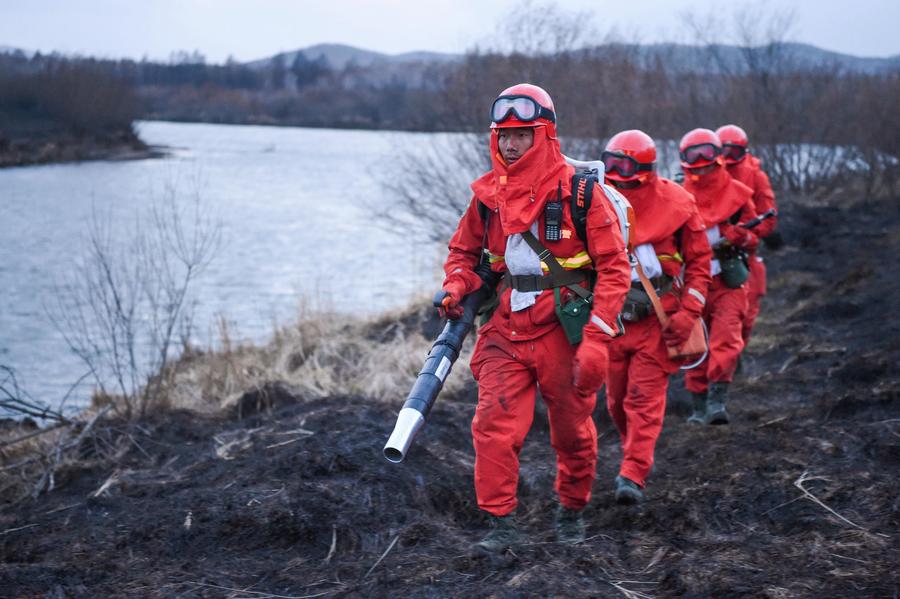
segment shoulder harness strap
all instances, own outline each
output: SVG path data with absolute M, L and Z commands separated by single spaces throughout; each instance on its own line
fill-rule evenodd
M 482 221 L 487 221 L 491 211 L 484 203 L 479 200 L 475 200 L 477 201 L 477 207 L 479 215 Z
M 482 249 L 481 262 L 485 262 L 489 259 L 487 246 L 488 232 L 490 221 L 491 210 L 482 202 L 476 199 L 477 203 L 477 209 L 484 226 L 484 229 L 482 239 Z
M 577 236 L 584 243 L 587 237 L 586 230 L 587 215 L 591 205 L 594 186 L 598 181 L 597 175 L 582 173 L 576 173 L 573 177 L 572 182 L 571 205 L 571 215 Z

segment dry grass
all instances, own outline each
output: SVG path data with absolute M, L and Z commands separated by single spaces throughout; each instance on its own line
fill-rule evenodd
M 156 409 L 182 409 L 199 413 L 214 414 L 233 407 L 244 394 L 261 388 L 268 383 L 286 384 L 295 395 L 306 400 L 349 395 L 401 403 L 410 389 L 434 340 L 423 335 L 423 327 L 439 327 L 426 298 L 419 298 L 406 307 L 375 316 L 359 317 L 302 309 L 295 323 L 277 329 L 269 342 L 261 346 L 234 340 L 224 318 L 219 323 L 218 350 L 200 351 L 190 348 L 165 373 L 164 393 L 155 402 Z M 91 406 L 65 426 L 37 429 L 21 423 L 0 430 L 0 499 L 19 498 L 52 489 L 54 485 L 53 474 L 61 467 L 88 459 L 116 458 L 131 436 L 127 429 L 113 433 L 93 418 L 99 414 L 114 413 L 115 398 L 95 399 Z M 446 393 L 461 391 L 469 377 L 467 371 L 473 343 L 470 339 L 445 386 Z M 91 439 L 85 439 L 84 430 L 92 429 Z
M 259 347 L 234 341 L 224 321 L 220 324 L 218 352 L 188 352 L 175 366 L 174 382 L 166 402 L 170 407 L 209 413 L 234 405 L 243 394 L 273 382 L 284 382 L 301 397 L 311 399 L 348 395 L 359 395 L 376 400 L 400 401 L 406 396 L 433 342 L 423 335 L 423 328 L 433 317 L 429 302 L 423 298 L 405 307 L 376 316 L 362 317 L 304 309 L 296 322 L 278 329 L 269 343 Z M 445 387 L 448 392 L 460 391 L 468 378 L 466 374 L 473 343 L 469 341 L 454 370 L 459 374 L 449 377 Z

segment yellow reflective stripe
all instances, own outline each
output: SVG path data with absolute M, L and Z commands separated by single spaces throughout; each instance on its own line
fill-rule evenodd
M 677 252 L 673 255 L 663 254 L 658 255 L 658 259 L 661 261 L 668 260 L 672 260 L 683 263 L 684 262 L 683 258 L 679 252 Z
M 592 261 L 589 255 L 585 250 L 571 257 L 565 258 L 557 257 L 556 260 L 562 267 L 568 270 L 583 268 L 592 264 Z M 549 271 L 548 266 L 542 262 L 541 265 L 543 271 Z
M 493 264 L 505 261 L 505 260 L 504 256 L 500 256 L 491 254 L 489 254 L 489 263 Z
M 581 268 L 590 265 L 592 262 L 589 254 L 585 251 L 584 251 L 563 260 L 557 259 L 564 268 L 570 269 Z

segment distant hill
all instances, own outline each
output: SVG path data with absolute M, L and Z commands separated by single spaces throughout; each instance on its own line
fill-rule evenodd
M 861 57 L 830 51 L 808 44 L 792 43 L 750 48 L 727 45 L 693 46 L 668 43 L 663 44 L 629 45 L 623 44 L 597 47 L 592 51 L 603 53 L 614 49 L 634 53 L 642 64 L 649 65 L 660 59 L 669 68 L 679 72 L 721 72 L 740 73 L 746 71 L 749 59 L 759 64 L 768 64 L 776 54 L 784 71 L 809 71 L 836 68 L 843 72 L 862 74 L 878 74 L 900 70 L 900 55 L 883 58 Z
M 669 68 L 679 72 L 728 72 L 739 73 L 745 70 L 748 53 L 756 60 L 769 60 L 770 47 L 749 48 L 728 45 L 696 46 L 668 43 L 655 44 L 609 44 L 586 50 L 587 53 L 625 52 L 634 56 L 641 64 L 652 65 L 659 59 Z M 397 65 L 414 63 L 425 64 L 444 64 L 461 60 L 464 55 L 430 52 L 411 52 L 392 55 L 339 44 L 319 44 L 250 62 L 246 66 L 262 69 L 270 66 L 274 60 L 283 57 L 287 65 L 292 64 L 298 54 L 302 53 L 306 59 L 313 61 L 322 58 L 332 69 L 341 69 L 351 63 L 365 67 L 386 67 L 394 73 Z M 784 58 L 783 69 L 797 71 L 805 71 L 836 67 L 843 72 L 875 74 L 900 70 L 900 55 L 883 58 L 853 56 L 801 43 L 787 43 L 777 47 L 778 54 Z
M 298 54 L 303 54 L 306 59 L 313 61 L 323 58 L 329 67 L 333 69 L 342 69 L 350 63 L 365 67 L 383 65 L 393 65 L 405 63 L 444 63 L 457 61 L 461 59 L 463 55 L 423 51 L 410 52 L 392 55 L 363 49 L 341 44 L 318 44 L 310 47 L 282 53 L 266 58 L 249 62 L 245 65 L 256 68 L 265 68 L 271 65 L 273 61 L 282 57 L 287 65 L 292 64 Z

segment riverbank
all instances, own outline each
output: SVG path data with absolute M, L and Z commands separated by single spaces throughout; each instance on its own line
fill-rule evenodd
M 76 136 L 67 134 L 34 137 L 4 138 L 0 134 L 0 168 L 41 164 L 78 162 L 96 160 L 135 160 L 164 157 L 167 153 L 164 147 L 146 145 L 134 132 L 124 131 L 114 133 L 85 136 Z
M 900 253 L 900 204 L 896 201 L 866 201 L 847 191 L 829 201 L 781 199 L 780 227 L 787 246 L 766 256 L 770 277 L 769 293 L 729 407 L 733 423 L 726 427 L 693 427 L 684 422 L 688 406 L 675 382 L 646 503 L 638 509 L 615 506 L 610 488 L 621 451 L 601 400 L 595 413 L 599 430 L 600 463 L 594 498 L 587 509 L 588 541 L 572 548 L 554 543 L 552 532 L 554 466 L 545 411 L 540 408 L 522 454 L 519 518 L 531 541 L 495 559 L 469 556 L 468 546 L 485 532 L 486 520 L 475 507 L 469 427 L 477 390 L 462 360 L 403 465 L 388 464 L 380 451 L 438 324 L 427 309 L 412 309 L 361 324 L 346 318 L 303 322 L 284 331 L 266 347 L 232 347 L 223 353 L 187 355 L 171 406 L 132 426 L 110 419 L 57 472 L 53 491 L 0 506 L 0 587 L 15 597 L 140 596 L 144 597 L 459 596 L 736 597 L 893 596 L 900 592 L 897 470 L 900 460 L 900 322 L 885 311 L 884 299 L 900 293 L 897 263 L 882 258 Z

